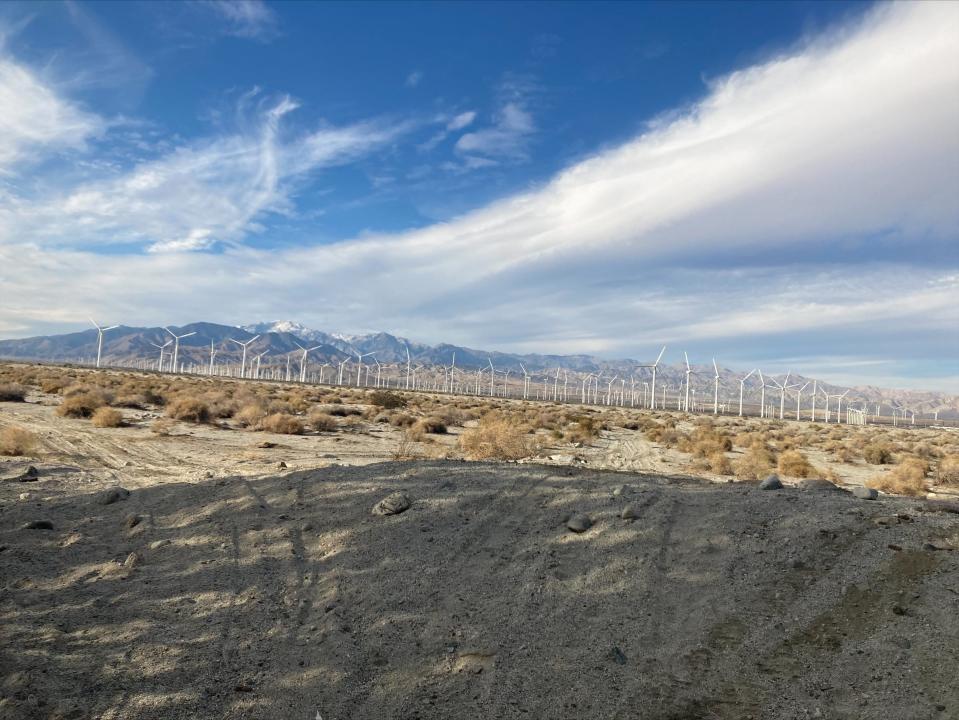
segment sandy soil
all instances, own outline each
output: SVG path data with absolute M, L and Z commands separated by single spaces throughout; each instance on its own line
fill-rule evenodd
M 0 547 L 0 718 L 580 718 L 959 718 L 959 517 L 921 500 L 887 497 L 868 502 L 836 489 L 762 491 L 753 485 L 711 482 L 670 474 L 681 454 L 656 448 L 637 433 L 607 432 L 593 448 L 546 447 L 537 463 L 385 462 L 397 443 L 393 429 L 373 426 L 314 436 L 277 436 L 178 423 L 170 437 L 150 433 L 151 412 L 125 411 L 132 427 L 98 430 L 85 421 L 53 417 L 51 404 L 2 403 L 0 425 L 19 424 L 40 434 L 36 482 L 10 480 L 27 464 L 21 459 L 0 460 Z M 372 514 L 375 503 L 399 489 L 413 504 L 392 517 Z M 581 535 L 566 528 L 571 513 L 586 513 L 594 525 Z M 130 496 L 104 505 L 103 491 L 119 484 Z M 48 521 L 53 529 L 26 529 L 35 521 Z M 439 452 L 456 438 L 438 437 Z

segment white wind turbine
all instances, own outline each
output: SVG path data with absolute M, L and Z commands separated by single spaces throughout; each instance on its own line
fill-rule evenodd
M 258 334 L 246 342 L 242 342 L 234 339 L 229 340 L 243 348 L 241 366 L 241 377 L 246 378 L 246 363 L 247 349 L 249 345 L 260 337 Z
M 451 364 L 449 368 L 449 379 L 448 390 L 449 394 L 453 394 L 454 384 L 455 358 L 455 350 L 452 354 L 452 359 Z
M 253 373 L 255 379 L 260 379 L 260 371 L 261 359 L 266 353 L 267 355 L 268 350 L 266 350 L 253 357 L 251 361 L 251 372 L 252 370 L 254 360 L 256 364 L 255 369 Z
M 745 381 L 752 375 L 757 372 L 757 369 L 753 369 L 740 380 L 739 414 L 740 418 L 743 414 L 743 403 L 744 389 Z
M 808 381 L 798 389 L 797 393 L 796 416 L 796 420 L 799 421 L 800 419 L 801 403 L 801 393 L 808 387 L 809 383 Z
M 213 340 L 211 340 L 210 351 L 210 361 L 208 375 L 212 377 L 214 369 L 214 360 L 217 353 Z
M 96 322 L 90 319 L 90 322 L 96 327 L 98 335 L 97 355 L 96 362 L 96 367 L 99 368 L 101 363 L 101 359 L 103 335 L 106 331 L 118 328 L 120 325 L 115 325 L 101 328 Z
M 411 359 L 408 344 L 405 345 L 407 360 L 406 388 L 408 391 L 410 388 L 410 381 L 411 363 Z
M 714 415 L 718 413 L 718 399 L 719 381 L 720 375 L 718 371 L 718 367 L 716 363 L 715 358 L 713 358 L 712 361 L 713 362 L 715 375 L 714 376 L 714 406 L 713 411 Z
M 490 397 L 494 396 L 495 369 L 493 365 L 490 357 L 488 357 L 488 361 L 491 373 L 490 386 Z
M 174 341 L 169 340 L 162 345 L 157 344 L 150 341 L 150 344 L 160 349 L 160 352 L 158 364 L 158 372 L 162 372 L 163 368 L 163 357 L 165 353 L 165 349 Z
M 767 384 L 761 372 L 758 368 L 757 371 L 760 380 L 761 386 L 761 408 L 760 417 L 763 418 L 766 416 L 765 395 L 765 391 Z
M 639 365 L 638 367 L 652 368 L 651 392 L 650 397 L 650 409 L 655 409 L 655 396 L 656 378 L 657 368 L 666 350 L 666 346 L 663 346 L 655 362 L 651 365 Z
M 690 377 L 692 373 L 688 358 L 688 354 L 684 350 L 684 357 L 686 366 L 685 377 L 685 392 L 684 411 L 689 413 Z
M 308 353 L 319 348 L 323 345 L 319 345 L 309 348 L 305 348 L 298 343 L 294 341 L 294 344 L 303 351 L 303 353 L 300 359 L 300 383 L 304 383 L 305 381 L 306 361 Z
M 361 373 L 363 368 L 362 359 L 365 357 L 371 356 L 375 354 L 374 352 L 364 353 L 366 354 L 360 354 L 357 350 L 353 349 L 357 356 L 358 364 L 356 379 L 356 387 L 360 386 Z
M 339 365 L 339 369 L 338 380 L 337 384 L 343 386 L 343 381 L 344 369 L 350 358 L 346 357 Z
M 524 365 L 520 362 L 520 366 L 524 376 L 523 399 L 528 399 L 529 391 L 530 377 Z
M 178 358 L 178 352 L 179 340 L 196 334 L 196 332 L 192 332 L 179 336 L 175 335 L 167 326 L 163 328 L 174 338 L 173 365 L 172 369 L 175 374 L 179 371 L 177 366 Z

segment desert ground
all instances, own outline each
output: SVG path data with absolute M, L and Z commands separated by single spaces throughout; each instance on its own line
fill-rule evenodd
M 396 392 L 0 364 L 0 718 L 727 718 L 959 718 L 959 433 L 948 429 L 858 427 Z M 775 472 L 784 487 L 765 490 L 760 481 Z

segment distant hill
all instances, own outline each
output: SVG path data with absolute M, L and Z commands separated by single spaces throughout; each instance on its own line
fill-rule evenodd
M 635 381 L 638 388 L 650 380 L 649 370 L 636 367 L 652 360 L 610 360 L 588 355 L 512 354 L 444 344 L 433 346 L 415 342 L 383 332 L 349 337 L 312 329 L 291 321 L 278 321 L 237 327 L 203 322 L 169 328 L 179 336 L 193 334 L 179 341 L 178 360 L 182 365 L 203 368 L 209 365 L 211 344 L 216 351 L 216 363 L 239 365 L 243 349 L 231 340 L 250 342 L 246 353 L 249 361 L 260 354 L 263 368 L 286 367 L 288 357 L 292 368 L 297 368 L 303 347 L 311 349 L 308 361 L 312 367 L 325 363 L 334 366 L 359 354 L 372 354 L 363 362 L 397 366 L 392 376 L 405 372 L 408 348 L 413 366 L 436 367 L 454 365 L 461 371 L 488 369 L 490 359 L 498 370 L 511 372 L 511 378 L 522 378 L 523 366 L 540 387 L 559 370 L 561 383 L 570 382 L 570 393 L 578 393 L 587 374 L 602 374 L 604 390 L 614 377 L 618 378 L 614 387 L 622 387 L 622 379 Z M 0 358 L 90 363 L 97 357 L 97 331 L 92 329 L 75 333 L 0 341 Z M 959 397 L 939 392 L 895 390 L 873 387 L 846 388 L 817 380 L 818 386 L 835 395 L 849 390 L 848 401 L 881 405 L 886 416 L 897 406 L 928 415 L 938 411 L 941 419 L 959 418 Z M 163 327 L 121 327 L 105 332 L 102 357 L 103 364 L 155 366 L 160 351 L 157 347 L 173 339 Z M 690 386 L 697 401 L 712 401 L 714 372 L 711 365 L 696 365 Z M 673 396 L 684 383 L 685 367 L 663 364 L 657 370 L 657 395 L 665 386 Z M 729 402 L 738 401 L 742 371 L 720 368 L 720 397 Z M 745 398 L 755 403 L 760 398 L 756 376 L 747 381 Z M 779 404 L 779 390 L 767 386 L 767 403 Z M 789 384 L 810 382 L 805 398 L 811 390 L 813 379 L 793 375 Z M 795 412 L 794 390 L 785 404 Z M 768 378 L 782 382 L 782 375 Z

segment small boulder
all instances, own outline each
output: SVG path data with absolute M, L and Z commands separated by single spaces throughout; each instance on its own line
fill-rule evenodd
M 275 448 L 277 444 L 275 442 L 267 441 L 260 441 L 256 446 L 257 448 L 264 449 L 268 449 Z
M 36 467 L 31 465 L 15 479 L 21 482 L 36 482 L 39 478 L 39 473 Z
M 783 484 L 777 475 L 772 474 L 759 483 L 759 489 L 764 490 L 777 490 L 783 488 Z
M 143 518 L 137 514 L 130 514 L 125 517 L 124 522 L 125 528 L 131 529 L 135 527 L 141 523 Z
M 878 497 L 878 493 L 875 489 L 862 486 L 857 486 L 852 489 L 852 493 L 855 497 L 866 500 L 876 500 Z
M 128 554 L 123 563 L 123 567 L 132 568 L 136 566 L 140 563 L 141 559 L 139 554 L 135 552 L 132 552 Z
M 622 519 L 631 521 L 636 519 L 639 515 L 637 509 L 632 505 L 628 505 L 621 511 L 621 517 Z
M 402 492 L 394 492 L 381 500 L 371 509 L 374 515 L 386 516 L 399 514 L 405 511 L 411 506 L 411 502 L 408 496 Z
M 119 501 L 126 500 L 129 496 L 131 492 L 117 485 L 116 487 L 109 488 L 101 492 L 97 496 L 97 502 L 102 505 L 108 505 Z
M 48 520 L 33 520 L 24 524 L 23 529 L 30 530 L 53 530 L 54 526 L 52 522 Z
M 589 529 L 593 524 L 592 520 L 584 513 L 573 513 L 567 521 L 566 525 L 569 530 L 576 533 L 582 533 Z
M 149 546 L 149 550 L 157 550 L 163 547 L 169 546 L 172 542 L 168 539 L 162 539 L 152 542 Z
M 621 485 L 614 489 L 613 494 L 615 496 L 620 496 L 630 494 L 631 490 L 630 486 L 626 485 Z

